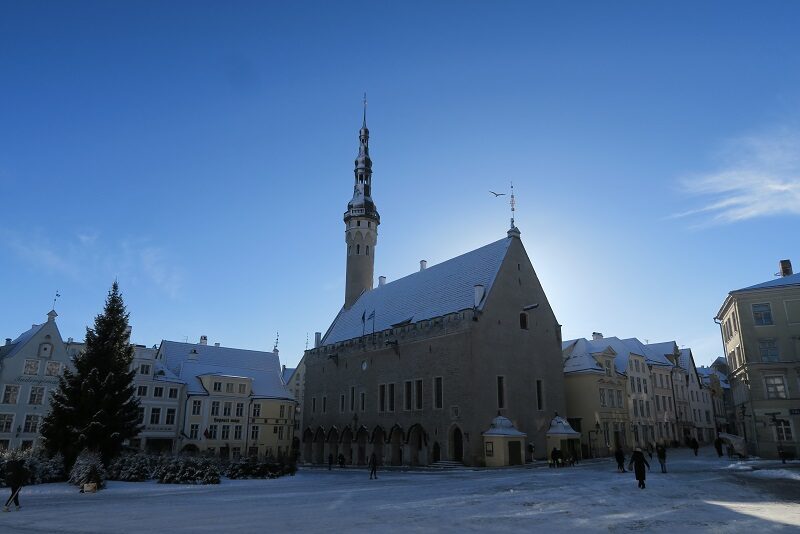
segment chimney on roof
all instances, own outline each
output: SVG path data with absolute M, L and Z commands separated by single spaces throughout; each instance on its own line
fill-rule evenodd
M 592 335 L 592 339 L 594 340 L 598 340 L 603 339 L 603 334 L 599 332 L 593 332 Z
M 787 259 L 784 259 L 779 261 L 780 271 L 780 277 L 792 276 L 793 272 L 791 260 Z
M 68 337 L 67 343 L 68 341 L 68 343 L 72 343 L 74 342 L 74 338 L 72 337 Z
M 220 342 L 215 342 L 214 345 L 216 347 L 220 347 Z
M 482 301 L 484 297 L 485 293 L 485 287 L 481 284 L 476 284 L 474 287 L 474 308 L 478 308 Z
M 207 345 L 208 340 L 206 335 L 201 335 L 199 344 L 202 345 Z
M 11 338 L 5 338 L 5 345 L 10 345 L 12 340 Z
M 420 271 L 425 270 L 427 267 L 427 261 L 425 260 L 420 260 Z
M 314 347 L 316 348 L 320 346 L 321 344 L 321 332 L 315 332 L 315 338 Z
M 386 281 L 386 277 L 384 276 L 379 276 L 379 287 L 381 287 L 385 285 Z

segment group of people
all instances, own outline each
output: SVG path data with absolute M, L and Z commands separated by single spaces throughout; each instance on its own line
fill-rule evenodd
M 570 466 L 574 465 L 578 463 L 576 459 L 572 456 L 568 457 L 564 457 L 562 451 L 555 446 L 551 452 L 549 466 L 552 468 L 557 467 Z
M 368 466 L 370 474 L 370 480 L 379 478 L 377 476 L 378 459 L 374 451 L 370 456 L 368 462 Z M 337 462 L 340 468 L 344 468 L 346 463 L 346 458 L 342 453 L 338 453 Z M 328 470 L 332 470 L 334 459 L 332 452 L 328 457 Z

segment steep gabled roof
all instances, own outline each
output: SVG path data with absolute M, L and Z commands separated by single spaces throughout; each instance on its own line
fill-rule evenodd
M 43 324 L 34 325 L 28 330 L 24 332 L 11 342 L 11 344 L 0 347 L 0 359 L 8 358 L 12 357 L 20 351 L 41 329 L 46 323 L 41 323 Z
M 207 393 L 198 377 L 206 375 L 248 377 L 252 379 L 252 397 L 261 398 L 294 399 L 282 381 L 280 362 L 277 353 L 256 351 L 198 344 L 183 343 L 163 340 L 159 351 L 160 359 L 168 369 L 186 382 L 188 394 L 203 394 Z
M 284 368 L 282 374 L 282 379 L 284 383 L 285 384 L 289 384 L 296 370 L 296 368 Z
M 474 303 L 474 286 L 481 283 L 485 288 L 485 295 L 478 309 L 483 307 L 513 238 L 508 237 L 373 289 L 362 294 L 351 307 L 340 311 L 323 338 L 322 344 L 326 345 L 359 337 L 368 332 L 386 330 L 400 324 L 408 324 L 472 308 Z

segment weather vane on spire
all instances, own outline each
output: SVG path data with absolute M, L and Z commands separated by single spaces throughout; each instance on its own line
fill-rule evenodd
M 367 100 L 367 96 L 366 92 L 364 92 L 363 99 L 363 126 L 366 127 L 366 118 Z
M 514 211 L 515 213 L 515 198 L 513 184 L 513 180 L 511 183 L 511 194 L 510 198 L 511 216 L 511 229 L 515 229 Z
M 276 339 L 274 343 L 273 352 L 277 352 L 278 351 L 279 337 L 279 332 L 276 332 Z
M 60 296 L 59 290 L 57 290 L 54 297 L 53 302 L 52 308 L 54 311 L 56 303 L 56 302 L 58 298 L 60 298 L 61 294 Z

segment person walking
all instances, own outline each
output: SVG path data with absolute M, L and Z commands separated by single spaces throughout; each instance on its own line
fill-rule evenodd
M 624 452 L 620 446 L 615 451 L 614 455 L 617 465 L 618 472 L 622 473 L 626 472 L 624 465 L 625 460 L 625 456 Z
M 370 456 L 369 460 L 368 465 L 370 472 L 370 480 L 377 479 L 377 458 L 375 453 L 373 452 Z
M 714 446 L 718 455 L 721 458 L 723 456 L 722 447 L 722 443 L 723 443 L 720 437 L 718 435 L 714 442 Z
M 690 445 L 694 452 L 694 455 L 697 456 L 698 454 L 699 443 L 698 443 L 697 439 L 693 437 L 691 441 Z
M 331 471 L 334 460 L 333 454 L 331 452 L 328 457 L 328 469 Z
M 646 478 L 645 465 L 649 471 L 650 467 L 641 449 L 637 447 L 633 453 L 629 466 L 629 469 L 633 468 L 638 484 L 639 489 L 645 489 L 645 480 Z
M 5 483 L 10 488 L 11 493 L 3 508 L 3 512 L 9 512 L 12 500 L 16 509 L 20 511 L 19 494 L 23 485 L 27 482 L 29 475 L 28 471 L 25 467 L 24 462 L 21 458 L 14 458 L 7 461 L 5 468 L 6 472 L 5 477 Z
M 666 464 L 666 449 L 663 443 L 659 443 L 656 448 L 656 452 L 658 460 L 660 464 L 662 473 L 667 473 Z

